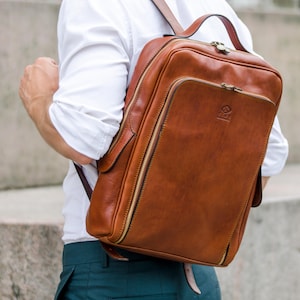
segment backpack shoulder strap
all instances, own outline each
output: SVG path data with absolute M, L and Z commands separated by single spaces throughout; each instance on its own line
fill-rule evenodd
M 164 0 L 152 0 L 152 1 L 171 27 L 176 36 L 177 35 L 180 35 L 184 30 L 183 28 L 178 21 L 171 10 L 167 4 Z

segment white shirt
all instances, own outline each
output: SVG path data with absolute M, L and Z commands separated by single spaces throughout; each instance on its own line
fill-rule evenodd
M 119 127 L 122 116 L 123 102 L 127 86 L 130 81 L 137 59 L 145 43 L 154 38 L 173 32 L 150 0 L 63 0 L 60 11 L 58 25 L 58 46 L 60 65 L 60 83 L 50 108 L 50 117 L 55 127 L 67 143 L 76 150 L 96 160 L 104 155 Z M 89 201 L 71 162 L 70 167 L 63 185 L 66 198 L 63 211 L 65 221 L 63 239 L 65 243 L 90 240 L 94 239 L 86 232 L 85 223 L 86 213 L 89 206 Z M 251 35 L 246 27 L 225 0 L 166 0 L 183 27 L 187 28 L 195 19 L 204 14 L 211 13 L 218 13 L 226 16 L 231 20 L 238 32 L 241 42 L 248 51 L 253 51 Z M 280 172 L 284 165 L 286 160 L 288 149 L 287 141 L 283 136 L 276 118 L 270 137 L 268 148 L 262 171 L 264 176 L 270 176 Z M 229 47 L 234 48 L 222 24 L 216 19 L 212 18 L 205 22 L 197 34 L 193 38 L 208 42 L 215 40 L 225 43 Z M 84 172 L 93 188 L 97 179 L 97 171 L 94 164 L 84 166 Z

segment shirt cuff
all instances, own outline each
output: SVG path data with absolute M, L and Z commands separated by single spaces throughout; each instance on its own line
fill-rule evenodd
M 114 136 L 117 133 L 119 126 L 116 121 L 115 124 L 109 124 L 104 122 L 99 119 L 78 110 L 70 104 L 55 102 L 53 102 L 49 109 L 50 118 L 54 126 L 66 143 L 71 147 L 80 153 L 95 160 L 100 159 L 107 151 L 111 143 Z

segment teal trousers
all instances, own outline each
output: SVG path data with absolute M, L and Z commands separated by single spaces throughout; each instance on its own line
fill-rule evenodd
M 205 266 L 193 265 L 193 271 L 197 284 L 201 291 L 200 295 L 196 294 L 189 286 L 186 280 L 182 263 L 174 262 L 155 258 L 120 250 L 123 255 L 129 258 L 128 262 L 117 261 L 109 257 L 102 248 L 98 241 L 74 243 L 64 246 L 63 257 L 63 270 L 60 277 L 60 282 L 55 296 L 55 300 L 100 300 L 117 299 L 121 300 L 125 299 L 134 300 L 142 299 L 149 300 L 186 300 L 190 299 L 211 300 L 221 300 L 219 285 L 214 268 Z

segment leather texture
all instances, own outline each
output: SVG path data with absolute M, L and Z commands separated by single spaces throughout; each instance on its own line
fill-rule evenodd
M 191 40 L 180 36 L 168 36 L 149 41 L 141 54 L 125 100 L 124 116 L 121 127 L 108 152 L 98 163 L 99 177 L 92 195 L 90 208 L 87 217 L 87 229 L 89 233 L 109 245 L 153 256 L 190 263 L 218 266 L 226 266 L 232 261 L 239 248 L 252 204 L 259 205 L 261 198 L 260 169 L 264 157 L 271 128 L 280 102 L 282 91 L 282 80 L 280 74 L 266 62 L 258 57 L 244 51 L 225 50 L 216 43 L 209 44 Z M 185 30 L 189 34 L 199 28 L 208 15 Z M 234 45 L 240 43 L 236 34 L 233 38 Z M 233 25 L 225 27 L 230 31 Z

